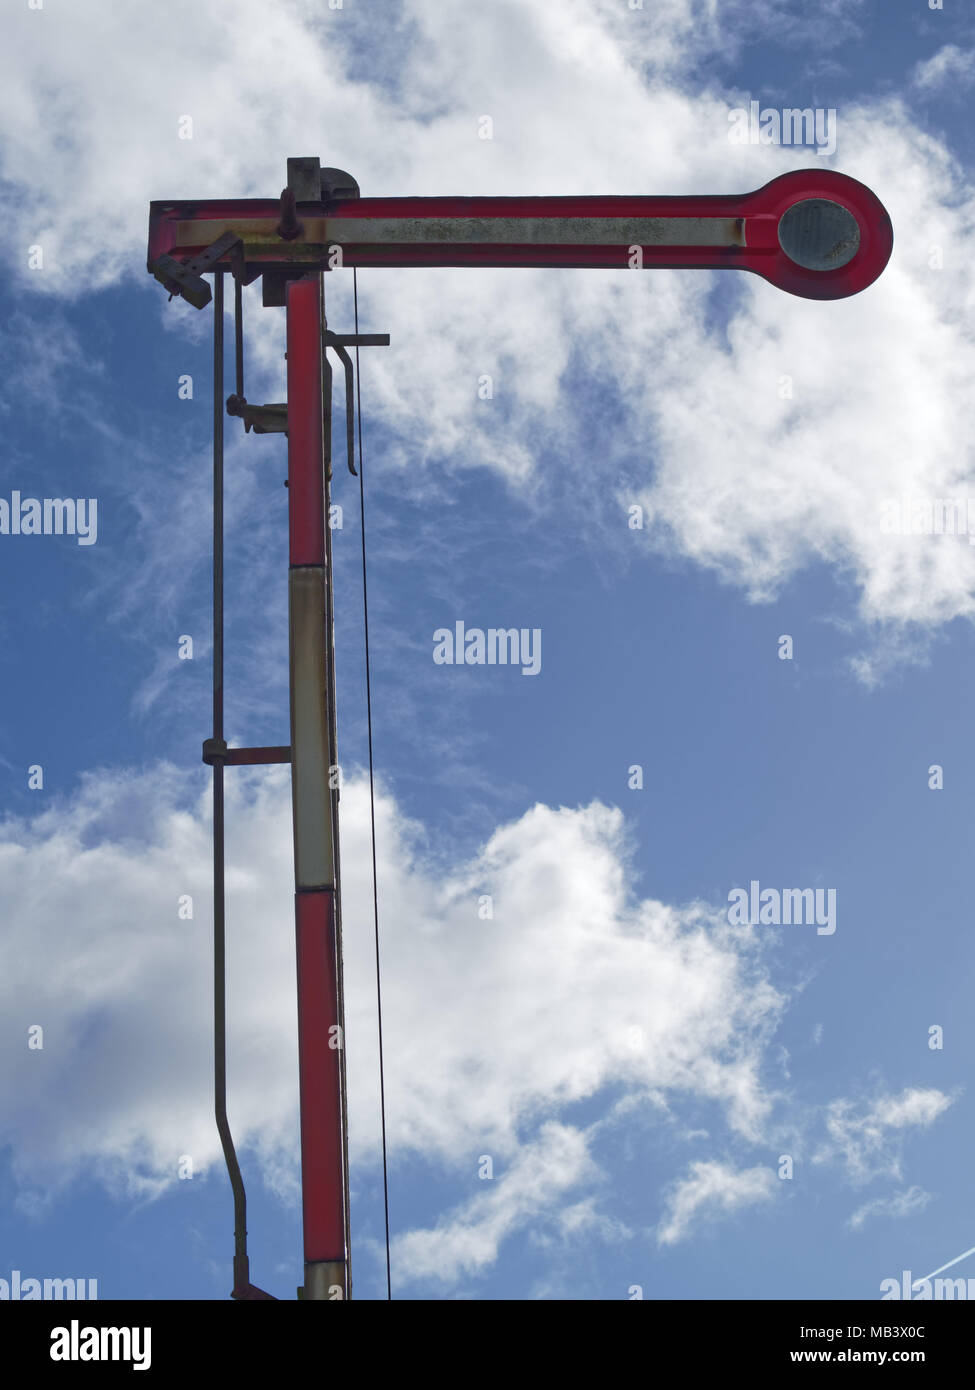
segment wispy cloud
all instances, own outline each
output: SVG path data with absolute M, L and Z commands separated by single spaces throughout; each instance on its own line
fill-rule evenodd
M 933 1196 L 918 1186 L 913 1186 L 889 1197 L 873 1199 L 856 1209 L 850 1217 L 848 1224 L 853 1230 L 860 1230 L 869 1219 L 876 1217 L 905 1218 L 925 1210 Z
M 948 43 L 938 50 L 932 57 L 917 64 L 911 77 L 914 87 L 923 93 L 956 94 L 968 87 L 975 79 L 975 49 L 964 49 L 953 43 Z
M 688 1175 L 677 1182 L 668 1195 L 663 1217 L 656 1233 L 659 1245 L 672 1245 L 686 1238 L 694 1227 L 704 1221 L 727 1217 L 747 1207 L 766 1204 L 772 1200 L 779 1184 L 774 1171 L 765 1167 L 738 1169 L 718 1161 L 698 1161 L 691 1164 Z
M 543 1124 L 535 1140 L 520 1150 L 505 1173 L 483 1183 L 482 1191 L 431 1229 L 409 1231 L 396 1238 L 392 1252 L 397 1268 L 420 1280 L 452 1284 L 465 1277 L 480 1273 L 496 1261 L 503 1240 L 530 1222 L 536 1229 L 553 1221 L 566 1235 L 578 1234 L 592 1219 L 584 1203 L 569 1209 L 578 1219 L 560 1210 L 567 1195 L 584 1180 L 595 1181 L 599 1171 L 589 1155 L 584 1134 L 573 1128 L 551 1122 Z
M 935 1088 L 910 1087 L 896 1094 L 890 1093 L 860 1102 L 845 1098 L 836 1100 L 827 1107 L 825 1120 L 828 1137 L 814 1157 L 817 1162 L 841 1160 L 849 1176 L 856 1182 L 867 1182 L 882 1176 L 898 1179 L 902 1177 L 903 1147 L 911 1132 L 929 1128 L 950 1106 L 955 1098 Z

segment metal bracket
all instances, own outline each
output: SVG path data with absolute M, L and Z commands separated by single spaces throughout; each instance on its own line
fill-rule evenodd
M 296 201 L 305 202 L 317 202 L 321 197 L 321 173 L 319 156 L 308 157 L 287 157 L 287 188 L 293 192 Z
M 277 763 L 287 763 L 291 761 L 291 746 L 270 746 L 250 748 L 229 748 L 224 740 L 209 738 L 203 742 L 202 760 L 209 765 L 218 763 L 231 766 L 248 765 L 263 765 Z
M 327 209 L 335 203 L 360 198 L 360 192 L 358 182 L 345 171 L 332 167 L 321 168 L 319 157 L 289 157 L 287 161 L 288 189 L 293 191 L 297 202 L 323 203 Z
M 287 161 L 287 185 L 280 195 L 281 217 L 274 231 L 285 241 L 297 240 L 304 229 L 297 213 L 297 202 L 315 202 L 321 199 L 321 171 L 318 157 L 289 157 Z M 293 272 L 277 271 L 265 274 L 262 284 L 262 307 L 285 307 L 287 281 L 305 273 L 304 269 Z
M 203 309 L 212 299 L 211 287 L 201 276 L 203 272 L 213 269 L 215 265 L 226 253 L 242 243 L 238 233 L 228 231 L 202 253 L 186 262 L 182 262 L 171 256 L 165 254 L 159 257 L 151 267 L 153 275 L 170 293 L 170 297 L 181 296 L 197 309 Z
M 277 235 L 284 241 L 295 241 L 301 237 L 304 227 L 298 213 L 298 204 L 308 203 L 319 205 L 326 212 L 331 211 L 336 204 L 360 197 L 359 185 L 355 179 L 345 171 L 332 167 L 321 168 L 319 157 L 289 157 L 287 161 L 288 181 L 280 196 L 280 219 L 275 228 Z M 284 307 L 287 281 L 307 274 L 307 268 L 303 267 L 292 271 L 277 270 L 265 273 L 262 286 L 262 307 Z
M 201 278 L 202 273 L 215 268 L 216 263 L 229 251 L 231 272 L 234 279 L 245 285 L 253 283 L 262 273 L 260 266 L 248 272 L 242 238 L 234 231 L 228 231 L 201 254 L 184 263 L 165 253 L 156 259 L 151 268 L 155 278 L 170 292 L 170 298 L 180 296 L 196 308 L 201 310 L 211 301 L 212 292 L 208 283 Z
M 252 430 L 257 434 L 280 433 L 288 434 L 287 403 L 272 403 L 261 405 L 251 405 L 242 397 L 233 394 L 227 399 L 226 408 L 228 415 L 243 419 L 246 433 Z
M 326 329 L 323 334 L 324 345 L 332 348 L 340 358 L 345 372 L 347 454 L 348 466 L 353 476 L 357 476 L 354 464 L 353 363 L 346 349 L 347 346 L 388 346 L 390 342 L 389 334 L 336 334 Z M 279 433 L 288 434 L 288 403 L 249 404 L 244 397 L 233 394 L 226 401 L 227 415 L 244 420 L 245 433 L 252 430 L 257 434 Z
M 272 1295 L 252 1284 L 248 1283 L 241 1291 L 234 1289 L 231 1294 L 232 1299 L 240 1301 L 257 1301 L 261 1300 L 278 1301 L 276 1296 Z
M 320 168 L 320 200 L 329 210 L 335 203 L 361 197 L 358 182 L 344 171 L 332 167 Z
M 209 765 L 226 762 L 228 747 L 225 740 L 210 738 L 205 740 L 203 744 L 202 757 L 203 762 Z
M 350 473 L 354 476 L 358 476 L 354 464 L 354 412 L 353 365 L 350 357 L 346 350 L 346 346 L 390 346 L 389 334 L 336 334 L 325 328 L 323 332 L 323 340 L 326 347 L 331 347 L 336 353 L 343 365 L 345 374 L 346 396 L 346 408 L 347 460 Z

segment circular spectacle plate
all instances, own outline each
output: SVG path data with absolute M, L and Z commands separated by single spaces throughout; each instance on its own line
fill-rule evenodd
M 857 253 L 861 240 L 859 224 L 852 212 L 834 201 L 822 198 L 807 198 L 796 202 L 785 211 L 778 221 L 778 237 L 781 248 L 793 262 L 803 268 L 815 271 L 835 270 L 848 264 Z

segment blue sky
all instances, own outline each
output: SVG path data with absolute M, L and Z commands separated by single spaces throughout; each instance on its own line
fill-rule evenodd
M 1 495 L 98 498 L 98 538 L 0 535 L 0 635 L 6 655 L 1 740 L 0 1275 L 97 1277 L 100 1297 L 221 1299 L 229 1294 L 233 1207 L 212 1121 L 208 776 L 198 757 L 209 728 L 210 314 L 172 302 L 144 270 L 150 199 L 274 195 L 290 155 L 311 153 L 356 175 L 364 194 L 743 192 L 817 161 L 862 179 L 891 210 L 895 253 L 879 282 L 850 301 L 814 304 L 732 272 L 362 271 L 359 323 L 393 342 L 362 353 L 394 1295 L 427 1299 L 797 1298 L 879 1298 L 882 1279 L 926 1275 L 973 1244 L 966 1158 L 973 1136 L 967 887 L 975 550 L 964 537 L 884 533 L 885 500 L 975 497 L 970 458 L 972 149 L 964 113 L 975 77 L 972 19 L 917 3 L 767 4 L 688 0 L 646 5 L 506 0 L 462 14 L 432 1 L 171 5 L 172 25 L 150 35 L 148 6 L 45 5 L 6 12 L 0 186 L 6 212 L 0 296 L 3 450 Z M 289 788 L 285 769 L 228 772 L 229 1104 L 248 1185 L 252 1279 L 291 1298 L 300 1274 Z M 384 1296 L 357 486 L 337 465 L 336 598 L 356 1297 Z M 228 422 L 227 731 L 236 744 L 287 742 L 285 444 Z M 767 107 L 836 108 L 837 150 L 729 144 L 728 113 L 754 98 Z M 541 670 L 435 664 L 433 632 L 456 624 L 541 629 Z M 727 923 L 729 892 L 750 884 L 836 891 L 836 929 Z M 258 285 L 245 292 L 247 398 L 283 400 L 284 311 L 261 308 Z M 326 277 L 329 325 L 352 331 L 351 272 Z M 176 38 L 191 13 L 198 44 Z

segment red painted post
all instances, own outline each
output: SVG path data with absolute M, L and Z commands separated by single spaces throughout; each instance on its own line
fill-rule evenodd
M 289 533 L 290 539 L 289 602 L 292 786 L 295 857 L 298 1029 L 305 1299 L 322 1300 L 348 1298 L 348 1254 L 345 1235 L 346 1175 L 342 1124 L 341 1049 L 344 1042 L 344 1020 L 340 1017 L 335 922 L 336 868 L 329 779 L 328 676 L 326 664 L 331 652 L 331 634 L 327 632 L 323 380 L 323 297 L 321 273 L 287 283 Z

